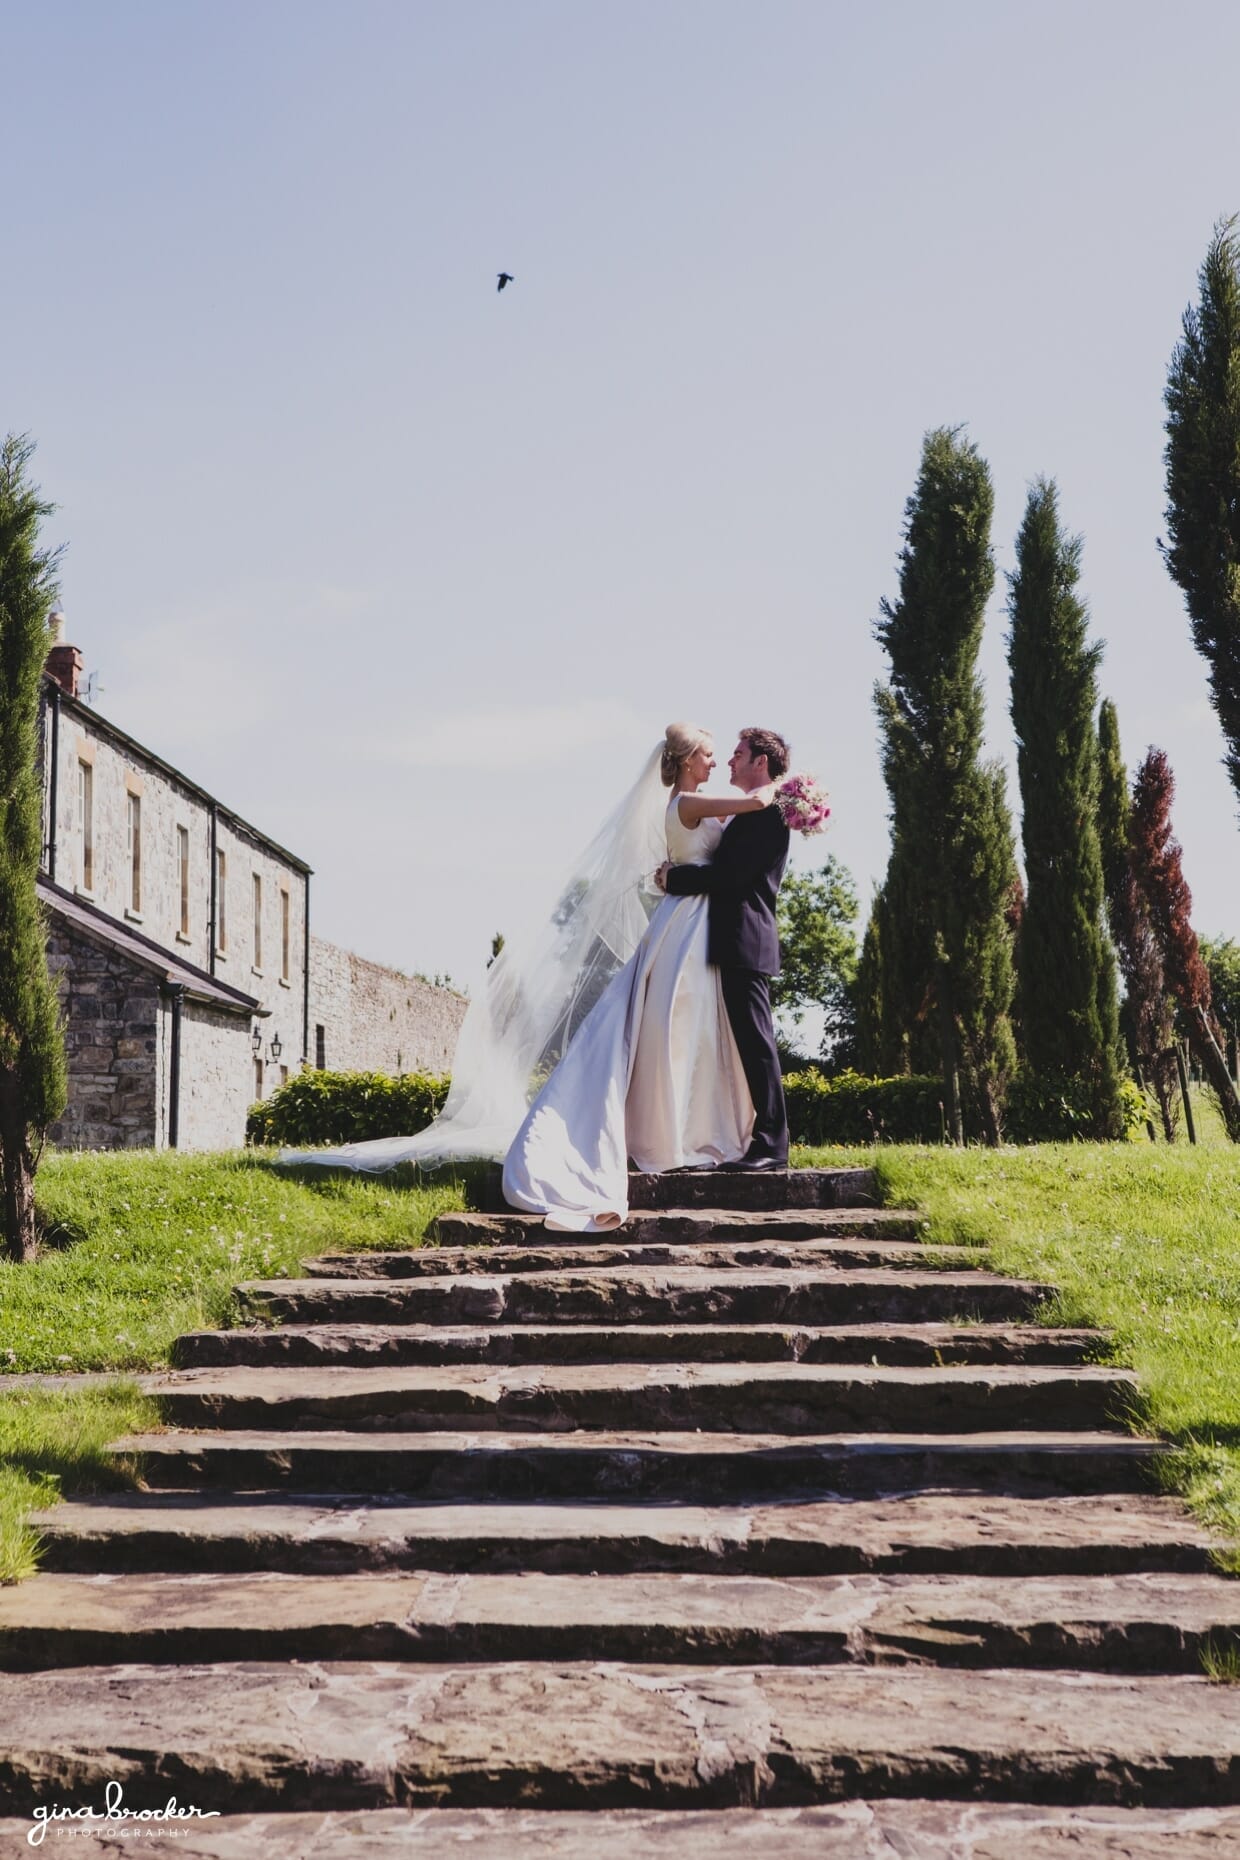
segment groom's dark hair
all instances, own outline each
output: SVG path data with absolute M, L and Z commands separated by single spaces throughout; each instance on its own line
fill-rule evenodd
M 786 773 L 790 762 L 790 753 L 788 743 L 776 732 L 762 728 L 748 727 L 739 731 L 739 739 L 747 744 L 751 758 L 766 755 L 769 774 L 773 779 L 777 779 Z

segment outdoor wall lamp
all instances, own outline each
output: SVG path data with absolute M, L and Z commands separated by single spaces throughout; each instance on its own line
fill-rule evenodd
M 273 1035 L 270 1046 L 270 1056 L 272 1061 L 275 1062 L 279 1060 L 282 1049 L 282 1044 L 278 1033 Z
M 255 1056 L 259 1056 L 261 1052 L 262 1042 L 262 1034 L 261 1027 L 256 1023 L 252 1032 L 252 1049 Z

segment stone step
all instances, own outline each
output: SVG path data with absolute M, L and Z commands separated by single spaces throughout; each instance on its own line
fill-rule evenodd
M 0 1813 L 30 1818 L 36 1805 L 102 1803 L 110 1780 L 129 1798 L 239 1814 L 312 1802 L 318 1810 L 408 1806 L 577 1809 L 806 1806 L 883 1796 L 1165 1808 L 1215 1809 L 1240 1803 L 1240 1690 L 1193 1677 L 921 1668 L 677 1667 L 553 1663 L 444 1665 L 342 1661 L 74 1668 L 2 1677 L 0 1716 L 9 1729 L 0 1777 Z
M 906 1860 L 1051 1860 L 1083 1855 L 1089 1860 L 1222 1860 L 1240 1850 L 1240 1810 L 1225 1808 L 1160 1809 L 1056 1806 L 1046 1804 L 861 1799 L 814 1807 L 705 1810 L 568 1810 L 415 1808 L 227 1814 L 212 1820 L 172 1823 L 180 1860 L 376 1860 L 451 1860 L 645 1860 L 695 1860 L 720 1852 L 753 1860 L 862 1860 L 862 1856 L 904 1856 Z M 0 1820 L 0 1838 L 14 1855 L 29 1855 L 30 1818 Z M 117 1829 L 114 1846 L 97 1836 L 89 1849 L 111 1860 L 139 1845 Z M 165 1797 L 133 1806 L 164 1806 Z
M 796 1438 L 784 1434 L 455 1432 L 205 1431 L 134 1434 L 113 1442 L 106 1452 L 125 1467 L 135 1463 L 149 1488 L 223 1487 L 233 1491 L 406 1493 L 424 1499 L 661 1499 L 690 1503 L 909 1492 L 928 1488 L 1113 1492 L 1142 1490 L 1163 1450 L 1160 1443 L 1118 1431 L 994 1432 L 950 1435 L 873 1433 Z
M 620 1229 L 594 1236 L 552 1230 L 541 1216 L 513 1212 L 449 1212 L 439 1216 L 433 1227 L 434 1243 L 440 1247 L 517 1246 L 593 1252 L 603 1247 L 674 1246 L 705 1244 L 737 1244 L 762 1240 L 807 1241 L 818 1239 L 878 1239 L 922 1241 L 930 1231 L 927 1217 L 912 1210 L 869 1210 L 789 1209 L 749 1211 L 705 1207 L 632 1214 Z M 345 1261 L 347 1271 L 360 1255 L 352 1252 L 327 1256 Z
M 1132 1372 L 1107 1366 L 958 1365 L 928 1369 L 786 1362 L 735 1365 L 714 1363 L 521 1365 L 491 1369 L 470 1365 L 299 1368 L 282 1366 L 179 1371 L 146 1382 L 165 1420 L 182 1427 L 282 1429 L 345 1427 L 381 1431 L 437 1431 L 457 1427 L 503 1431 L 654 1430 L 812 1434 L 866 1429 L 954 1433 L 976 1430 L 1098 1428 L 1121 1421 L 1133 1406 L 1138 1383 Z
M 636 1211 L 709 1207 L 750 1211 L 819 1208 L 853 1209 L 875 1206 L 879 1199 L 876 1176 L 871 1168 L 773 1170 L 755 1174 L 720 1170 L 673 1172 L 663 1175 L 631 1173 L 629 1177 L 629 1206 Z M 498 1165 L 489 1171 L 477 1191 L 478 1206 L 491 1213 L 508 1209 L 502 1193 L 502 1170 Z
M 1146 1494 L 1033 1498 L 961 1492 L 749 1506 L 413 1503 L 392 1498 L 344 1499 L 308 1494 L 260 1495 L 137 1493 L 80 1498 L 34 1515 L 31 1522 L 43 1535 L 43 1567 L 76 1571 L 276 1569 L 309 1574 L 384 1568 L 492 1572 L 532 1570 L 586 1574 L 669 1571 L 786 1576 L 853 1574 L 1122 1575 L 1131 1570 L 1209 1572 L 1215 1541 L 1174 1501 Z
M 775 1237 L 737 1243 L 617 1244 L 605 1239 L 590 1245 L 547 1247 L 521 1245 L 431 1246 L 403 1251 L 327 1255 L 305 1262 L 302 1277 L 332 1280 L 395 1280 L 593 1270 L 600 1268 L 663 1268 L 723 1271 L 738 1269 L 854 1270 L 903 1269 L 971 1270 L 987 1264 L 985 1254 L 977 1248 L 935 1247 L 909 1241 L 878 1238 L 787 1240 Z
M 12 1671 L 139 1662 L 195 1664 L 225 1661 L 574 1661 L 781 1665 L 898 1664 L 1200 1674 L 1207 1649 L 1226 1660 L 1240 1655 L 1240 1585 L 1217 1575 L 1130 1573 L 1123 1577 L 1016 1577 L 872 1575 L 772 1577 L 686 1573 L 596 1574 L 397 1572 L 315 1575 L 253 1572 L 229 1573 L 48 1574 L 0 1589 L 0 1669 Z
M 237 1287 L 236 1299 L 241 1316 L 288 1323 L 582 1324 L 781 1323 L 804 1324 L 947 1322 L 962 1318 L 1001 1323 L 1028 1320 L 1053 1293 L 1052 1286 L 981 1272 L 860 1271 L 700 1272 L 691 1268 L 599 1268 L 573 1272 L 468 1276 L 411 1280 L 315 1279 L 254 1281 Z
M 179 1369 L 245 1365 L 417 1364 L 474 1363 L 491 1365 L 629 1362 L 742 1362 L 857 1363 L 932 1367 L 952 1363 L 1078 1364 L 1098 1359 L 1108 1343 L 1104 1332 L 1023 1325 L 855 1325 L 830 1328 L 777 1325 L 592 1326 L 584 1325 L 454 1328 L 432 1325 L 332 1325 L 327 1323 L 193 1332 L 182 1335 L 174 1345 L 174 1362 Z

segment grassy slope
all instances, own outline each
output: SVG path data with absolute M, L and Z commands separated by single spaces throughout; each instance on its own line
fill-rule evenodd
M 180 1332 L 226 1323 L 233 1284 L 244 1279 L 297 1275 L 304 1258 L 331 1248 L 415 1245 L 439 1209 L 463 1204 L 461 1186 L 452 1180 L 434 1189 L 397 1189 L 347 1177 L 300 1181 L 274 1173 L 261 1152 L 205 1157 L 136 1153 L 51 1154 L 41 1166 L 36 1187 L 41 1214 L 74 1243 L 46 1249 L 35 1264 L 21 1268 L 0 1260 L 0 1387 L 3 1373 L 109 1370 L 120 1372 L 114 1381 L 75 1388 L 12 1385 L 0 1407 L 0 1580 L 14 1580 L 33 1569 L 37 1546 L 23 1519 L 33 1507 L 51 1502 L 63 1487 L 85 1490 L 127 1482 L 101 1455 L 108 1441 L 127 1431 L 159 1425 L 155 1406 L 123 1372 L 160 1368 Z
M 1204 1517 L 1240 1539 L 1240 1151 L 1233 1145 L 1192 1149 L 1183 1145 L 1051 1145 L 994 1152 L 896 1146 L 867 1152 L 798 1151 L 798 1161 L 868 1160 L 877 1166 L 885 1201 L 924 1208 L 938 1241 L 985 1245 L 997 1270 L 1048 1279 L 1060 1288 L 1047 1316 L 1051 1322 L 1105 1326 L 1113 1332 L 1112 1356 L 1138 1370 L 1144 1390 L 1144 1424 L 1164 1434 L 1182 1449 L 1170 1472 Z

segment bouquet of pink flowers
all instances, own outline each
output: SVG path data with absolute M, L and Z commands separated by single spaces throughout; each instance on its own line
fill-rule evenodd
M 779 784 L 773 800 L 788 828 L 808 836 L 824 831 L 830 814 L 827 791 L 808 775 L 795 774 L 789 776 Z

